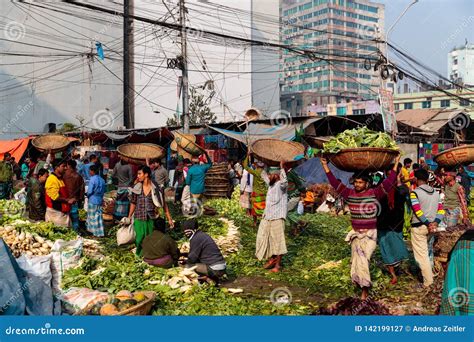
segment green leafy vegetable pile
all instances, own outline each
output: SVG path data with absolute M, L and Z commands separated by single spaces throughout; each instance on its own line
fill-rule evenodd
M 395 149 L 399 149 L 395 142 L 386 132 L 376 132 L 371 130 L 364 126 L 365 127 L 347 130 L 337 135 L 328 142 L 323 145 L 324 146 L 323 153 L 336 153 L 344 149 L 350 148 L 367 147 L 373 147 Z

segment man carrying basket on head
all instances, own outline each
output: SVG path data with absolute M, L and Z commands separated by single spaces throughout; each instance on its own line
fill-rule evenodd
M 380 210 L 380 205 L 379 200 L 386 196 L 396 184 L 397 180 L 397 168 L 400 158 L 400 154 L 394 162 L 394 166 L 385 180 L 378 186 L 374 188 L 369 188 L 371 179 L 367 172 L 360 172 L 353 175 L 353 184 L 354 188 L 348 188 L 339 180 L 334 176 L 328 166 L 326 158 L 320 158 L 322 166 L 326 174 L 330 184 L 343 199 L 348 203 L 351 216 L 351 221 L 352 229 L 347 235 L 345 240 L 351 244 L 351 280 L 362 288 L 361 300 L 365 300 L 368 296 L 368 291 L 372 284 L 370 276 L 369 265 L 371 256 L 375 249 L 377 244 L 377 216 Z

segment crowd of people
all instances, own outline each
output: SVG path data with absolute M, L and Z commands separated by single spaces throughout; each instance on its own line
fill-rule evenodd
M 309 185 L 293 170 L 300 161 L 281 162 L 279 166 L 270 167 L 248 154 L 241 163 L 230 161 L 228 167 L 230 187 L 240 185 L 240 204 L 258 228 L 255 255 L 270 272 L 280 272 L 283 257 L 286 253 L 285 226 L 287 221 L 293 226 L 292 234 L 299 234 L 306 224 L 300 219 L 305 212 L 317 212 L 333 208 L 335 213 L 347 210 L 350 214 L 352 229 L 344 239 L 351 245 L 351 279 L 362 289 L 362 299 L 367 299 L 372 284 L 369 270 L 370 258 L 378 245 L 393 285 L 398 282 L 397 267 L 410 256 L 404 238 L 404 230 L 410 232 L 412 252 L 422 274 L 424 288 L 429 288 L 434 282 L 431 248 L 433 233 L 460 223 L 471 225 L 468 209 L 471 181 L 463 166 L 455 172 L 441 169 L 431 172 L 423 159 L 417 164 L 407 157 L 401 165 L 399 156 L 388 170 L 374 175 L 366 172 L 355 173 L 351 179 L 352 187 L 344 184 L 332 174 L 326 159 L 320 159 L 329 184 Z M 188 204 L 204 200 L 206 172 L 213 166 L 209 156 L 205 154 L 190 160 L 173 155 L 167 169 L 160 159 L 146 160 L 146 164 L 137 167 L 120 158 L 110 174 L 117 189 L 113 218 L 125 225 L 133 225 L 135 236 L 135 253 L 151 265 L 168 268 L 182 262 L 196 266 L 196 270 L 202 277 L 218 282 L 225 272 L 226 264 L 221 252 L 211 237 L 198 229 L 198 220 L 194 219 L 183 222 L 183 232 L 190 240 L 190 251 L 186 254 L 179 253 L 176 242 L 166 232 L 166 222 L 171 230 L 175 225 L 163 189 L 170 187 L 176 189 L 176 198 L 183 204 L 183 214 Z M 50 153 L 42 154 L 36 163 L 27 157 L 20 168 L 7 152 L 0 164 L 0 198 L 11 197 L 13 179 L 23 179 L 27 185 L 27 203 L 29 219 L 43 220 L 79 231 L 79 208 L 87 209 L 86 230 L 97 237 L 104 237 L 103 204 L 107 186 L 103 165 L 94 153 L 83 159 L 76 153 L 70 158 L 53 159 Z

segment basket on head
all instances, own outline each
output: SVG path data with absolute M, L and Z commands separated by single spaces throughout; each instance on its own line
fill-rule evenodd
M 258 109 L 254 108 L 250 108 L 245 112 L 244 116 L 247 122 L 248 121 L 252 121 L 257 120 L 261 117 L 261 113 Z
M 117 149 L 118 152 L 125 161 L 135 164 L 140 164 L 144 165 L 146 163 L 146 159 L 158 159 L 162 158 L 165 154 L 164 148 L 158 145 L 149 143 L 140 143 L 142 144 L 134 143 L 120 145 Z
M 173 133 L 177 147 L 180 147 L 185 151 L 190 154 L 194 156 L 198 156 L 204 153 L 204 151 L 199 145 L 195 143 L 196 139 L 196 136 L 192 134 L 184 134 L 180 132 L 176 131 L 173 132 Z
M 349 172 L 366 171 L 370 172 L 375 171 L 386 170 L 390 165 L 399 153 L 399 151 L 385 148 L 379 148 L 363 147 L 361 148 L 354 148 L 344 149 L 335 154 L 327 155 L 328 158 L 338 169 Z
M 261 161 L 270 166 L 275 166 L 279 165 L 280 161 L 284 160 L 290 163 L 299 155 L 304 155 L 305 151 L 305 147 L 301 144 L 296 142 L 277 140 L 279 139 L 261 139 L 254 142 L 251 146 L 251 150 L 257 157 Z
M 324 143 L 329 142 L 331 138 L 332 137 L 321 137 L 309 136 L 305 136 L 305 138 L 304 138 L 309 145 L 314 148 L 323 149 L 324 147 Z
M 474 162 L 474 145 L 465 145 L 445 150 L 434 157 L 434 161 L 441 167 L 454 167 L 460 165 L 467 165 Z
M 53 153 L 62 151 L 68 147 L 70 140 L 66 137 L 62 135 L 56 134 L 52 134 L 50 135 L 43 135 L 37 137 L 32 140 L 32 145 L 41 152 L 45 152 L 49 150 Z

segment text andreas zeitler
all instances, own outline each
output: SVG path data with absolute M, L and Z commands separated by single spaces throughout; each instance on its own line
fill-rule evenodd
M 424 326 L 413 325 L 412 328 L 412 332 L 443 332 L 447 333 L 456 332 L 465 332 L 466 327 L 465 326 L 453 325 L 431 326 L 423 325 Z

